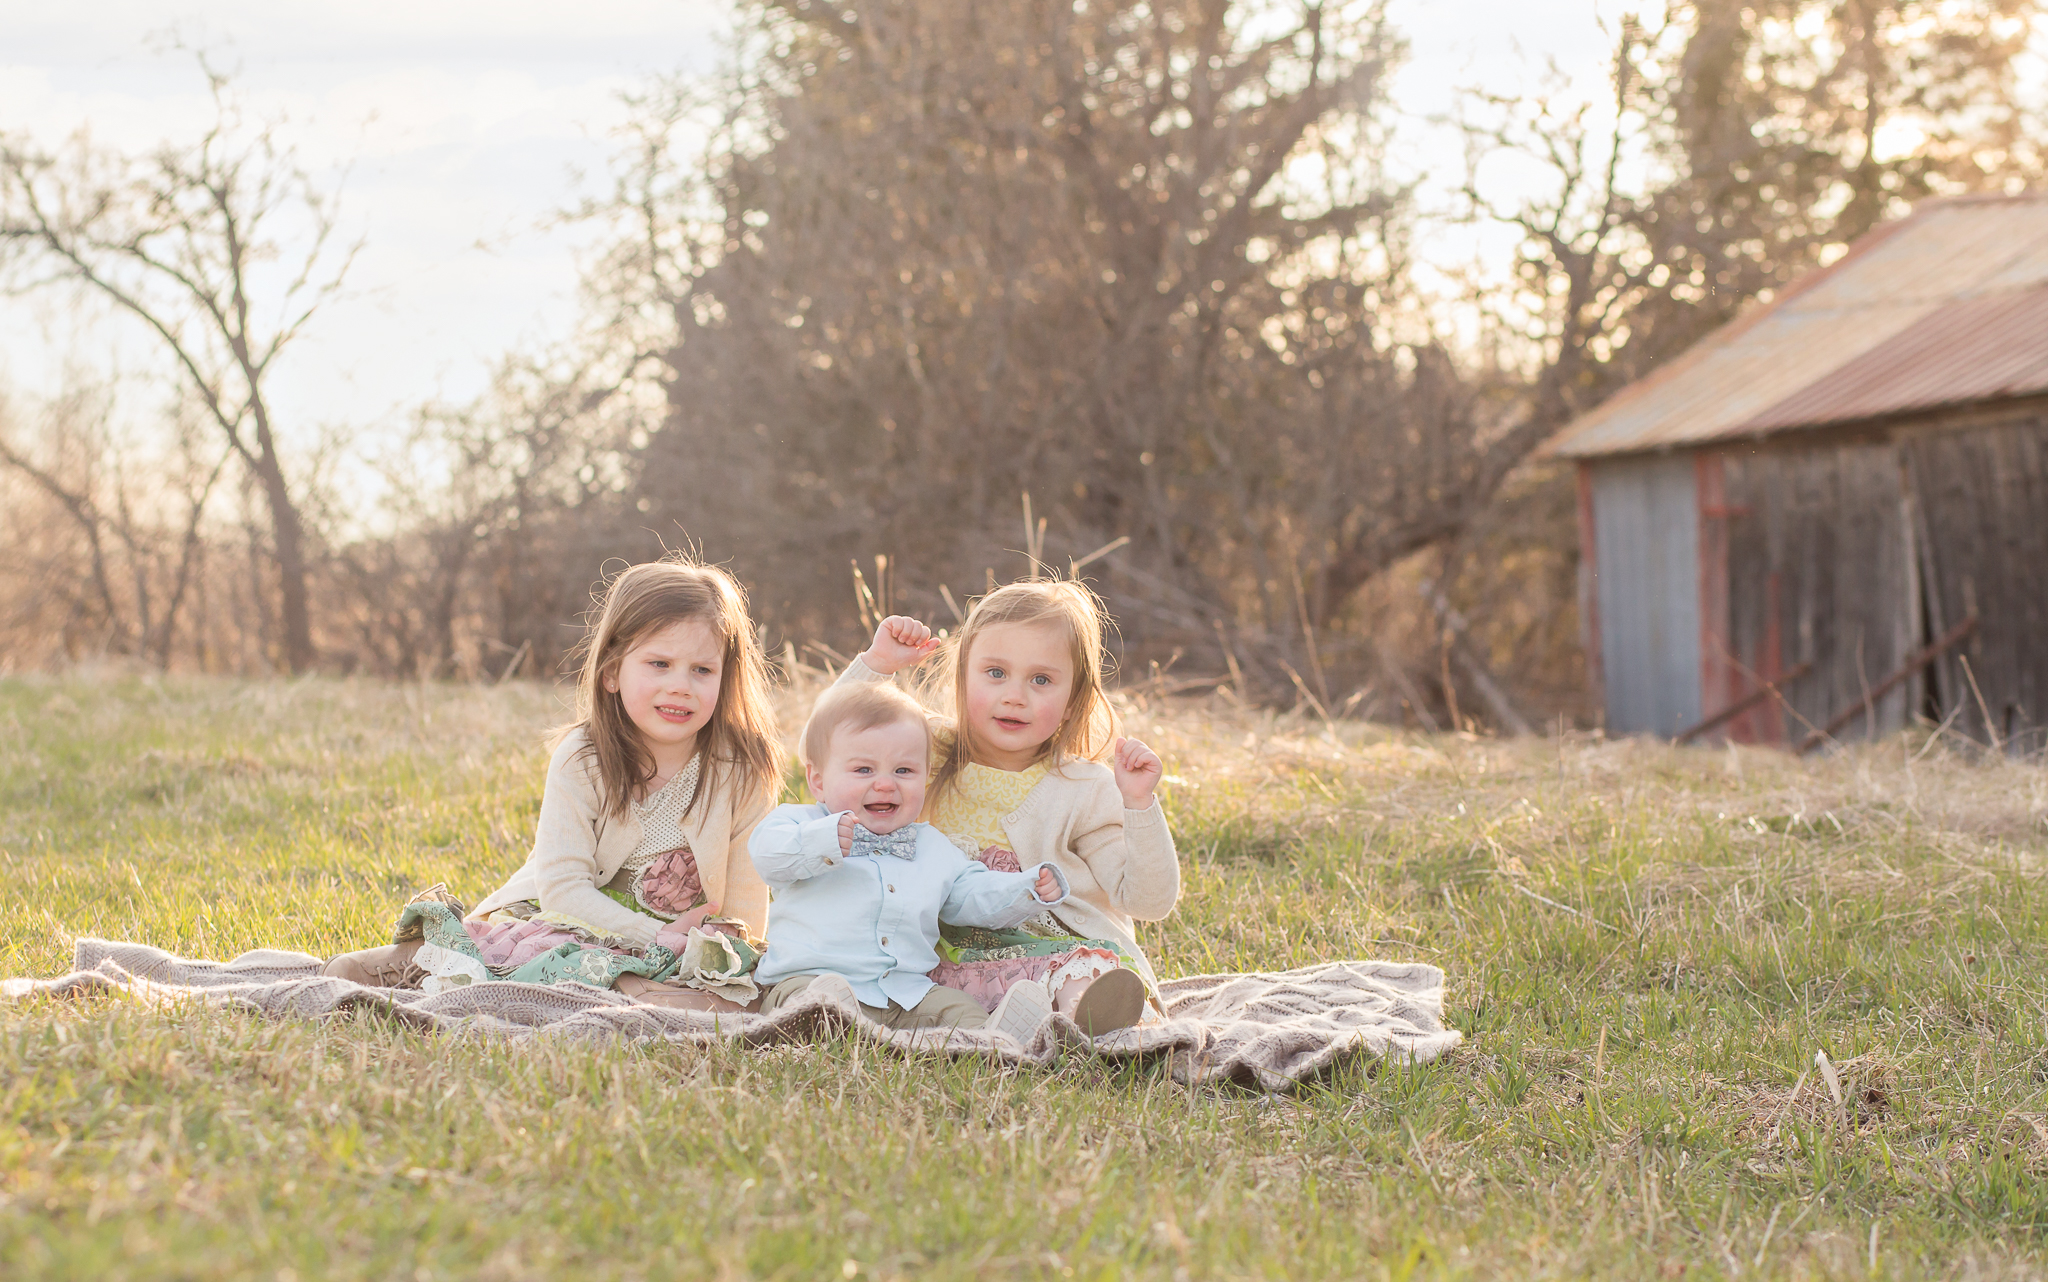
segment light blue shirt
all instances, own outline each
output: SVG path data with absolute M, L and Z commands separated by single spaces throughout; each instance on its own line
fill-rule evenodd
M 778 806 L 753 830 L 748 851 L 772 894 L 766 950 L 754 977 L 765 987 L 792 976 L 829 973 L 846 977 L 861 1002 L 876 1007 L 915 1007 L 934 986 L 926 974 L 938 964 L 939 921 L 992 928 L 1013 928 L 1066 897 L 1067 882 L 1056 866 L 1041 864 L 1017 873 L 996 872 L 970 859 L 931 826 L 917 822 L 914 859 L 883 855 L 842 856 L 838 834 L 841 815 L 816 804 Z M 1061 891 L 1056 899 L 1040 902 L 1033 887 L 1040 868 L 1052 867 Z

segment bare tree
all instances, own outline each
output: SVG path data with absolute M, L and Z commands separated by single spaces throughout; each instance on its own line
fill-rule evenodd
M 1465 99 L 1468 216 L 1513 227 L 1523 238 L 1513 279 L 1474 301 L 1509 354 L 1534 369 L 1526 421 L 1529 444 L 1686 347 L 1757 298 L 1824 262 L 1828 254 L 1924 197 L 2025 185 L 2044 172 L 2036 114 L 2027 110 L 2019 80 L 2033 21 L 2048 10 L 2039 0 L 1694 0 L 1672 6 L 1657 28 L 1626 18 L 1618 30 L 1604 110 L 1571 98 L 1561 83 L 1520 99 L 1474 91 Z M 1524 193 L 1506 201 L 1489 197 L 1480 166 L 1502 154 L 1514 156 Z
M 246 128 L 217 76 L 218 124 L 196 146 L 125 158 L 78 139 L 51 155 L 14 143 L 0 151 L 0 267 L 15 290 L 69 283 L 128 311 L 170 355 L 204 438 L 178 447 L 175 477 L 84 434 L 0 433 L 0 526 L 21 554 L 0 568 L 0 629 L 60 631 L 66 652 L 125 651 L 227 670 L 334 665 L 395 676 L 537 674 L 553 665 L 603 563 L 687 542 L 742 572 L 766 624 L 793 640 L 851 641 L 858 600 L 846 564 L 890 564 L 875 593 L 941 621 L 991 578 L 1082 561 L 1122 621 L 1125 658 L 1223 672 L 1251 695 L 1368 709 L 1398 697 L 1427 725 L 1571 707 L 1575 506 L 1563 470 L 1523 467 L 1531 446 L 1914 198 L 2021 183 L 2042 169 L 2038 116 L 2022 109 L 2018 61 L 2043 0 L 1685 0 L 1656 28 L 1622 24 L 1606 103 L 1466 95 L 1472 176 L 1457 216 L 1515 228 L 1522 248 L 1509 279 L 1475 273 L 1447 291 L 1415 262 L 1422 213 L 1385 170 L 1386 74 L 1401 48 L 1378 0 L 833 0 L 747 0 L 729 76 L 650 86 L 624 136 L 616 191 L 590 208 L 615 234 L 588 274 L 589 329 L 558 352 L 508 359 L 476 404 L 425 408 L 378 522 L 355 522 L 321 486 L 311 443 L 280 446 L 265 385 L 279 355 L 340 285 L 353 250 L 335 240 L 334 207 L 266 127 Z M 1495 199 L 1483 168 L 1508 152 L 1522 170 L 1513 198 Z
M 336 242 L 336 198 L 320 187 L 270 125 L 247 122 L 226 77 L 200 59 L 216 108 L 214 125 L 193 145 L 166 145 L 148 156 L 127 156 L 99 148 L 82 131 L 59 151 L 47 154 L 18 139 L 0 140 L 0 243 L 12 250 L 13 288 L 20 290 L 60 281 L 74 282 L 112 301 L 139 322 L 168 353 L 193 396 L 254 479 L 267 507 L 282 629 L 281 663 L 294 672 L 316 662 L 308 589 L 308 537 L 273 417 L 267 382 L 279 358 L 319 307 L 338 292 L 359 245 Z
M 1377 4 L 1030 4 L 989 8 L 933 3 L 830 5 L 793 1 L 753 7 L 758 43 L 697 172 L 665 211 L 649 205 L 655 166 L 620 206 L 641 212 L 643 272 L 666 287 L 678 337 L 667 351 L 672 417 L 648 448 L 641 492 L 655 512 L 764 567 L 769 611 L 794 632 L 829 626 L 818 606 L 843 599 L 844 567 L 816 550 L 897 554 L 910 581 L 978 588 L 997 558 L 1013 573 L 1019 493 L 1031 492 L 1053 524 L 1050 547 L 1076 557 L 1124 535 L 1132 547 L 1102 567 L 1126 608 L 1126 638 L 1219 650 L 1218 627 L 1277 661 L 1259 666 L 1285 688 L 1284 661 L 1304 668 L 1303 593 L 1336 537 L 1360 547 L 1399 513 L 1376 504 L 1397 452 L 1471 450 L 1471 423 L 1412 420 L 1441 410 L 1440 359 L 1426 331 L 1397 336 L 1386 320 L 1413 303 L 1394 226 L 1402 201 L 1376 172 L 1381 76 L 1396 47 Z M 713 493 L 681 483 L 691 474 L 721 477 Z M 698 234 L 663 236 L 662 214 Z
M 112 432 L 113 399 L 110 387 L 81 384 L 47 405 L 31 430 L 0 420 L 0 470 L 10 471 L 50 504 L 77 541 L 66 551 L 64 541 L 43 539 L 51 549 L 44 565 L 9 565 L 9 577 L 30 573 L 41 583 L 24 595 L 46 595 L 64 603 L 69 627 L 89 622 L 98 630 L 102 651 L 145 658 L 167 667 L 182 611 L 202 559 L 203 513 L 230 455 L 215 449 L 209 462 L 202 444 L 182 424 L 168 452 L 139 457 Z
M 117 594 L 109 544 L 111 540 L 99 499 L 100 477 L 105 451 L 92 437 L 100 423 L 79 420 L 97 418 L 76 391 L 53 408 L 42 451 L 34 450 L 10 430 L 0 434 L 0 460 L 54 506 L 83 545 L 85 600 L 74 599 L 70 613 L 74 618 L 90 611 L 102 622 L 107 647 L 117 653 L 133 652 L 137 630 Z
M 972 590 L 1023 546 L 1078 556 L 1124 535 L 1129 547 L 1095 569 L 1140 651 L 1208 650 L 1218 667 L 1243 660 L 1271 693 L 1328 692 L 1323 658 L 1380 666 L 1357 613 L 1361 590 L 1403 557 L 1470 533 L 1529 450 L 1567 421 L 1868 224 L 1864 190 L 1906 196 L 1968 181 L 1966 159 L 2025 150 L 2012 104 L 2013 32 L 1993 19 L 2032 8 L 2031 0 L 1970 0 L 1955 32 L 1926 25 L 1927 4 L 1821 0 L 1681 5 L 1658 33 L 1626 23 L 1615 60 L 1613 134 L 1552 100 L 1472 97 L 1473 156 L 1515 148 L 1553 170 L 1554 190 L 1502 207 L 1471 186 L 1471 217 L 1511 222 L 1527 239 L 1516 274 L 1459 300 L 1419 289 L 1409 244 L 1416 215 L 1382 171 L 1384 70 L 1400 51 L 1379 4 L 1202 0 L 966 6 L 931 0 L 754 0 L 725 97 L 650 96 L 611 210 L 625 228 L 600 271 L 635 359 L 665 364 L 670 416 L 639 456 L 638 503 L 751 568 L 764 613 L 796 636 L 827 634 L 849 613 L 844 560 L 889 553 L 916 606 L 944 617 L 939 584 Z M 1916 119 L 1930 141 L 1925 154 L 1872 160 L 1877 124 L 1847 108 L 1867 98 Z M 1020 491 L 1051 521 L 1047 538 L 1016 537 Z M 1478 336 L 1445 337 L 1446 306 L 1479 318 Z

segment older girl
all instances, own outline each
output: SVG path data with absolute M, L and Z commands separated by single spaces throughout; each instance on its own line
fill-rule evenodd
M 763 658 L 739 585 L 726 572 L 678 557 L 631 567 L 611 581 L 584 649 L 576 719 L 551 756 L 533 848 L 523 866 L 465 917 L 445 899 L 418 899 L 402 913 L 394 945 L 336 956 L 323 973 L 370 985 L 438 988 L 496 978 L 609 986 L 642 999 L 691 1009 L 736 1010 L 754 994 L 749 972 L 766 925 L 768 894 L 747 853 L 748 836 L 773 803 L 779 780 L 779 756 Z
M 1103 616 L 1094 594 L 1077 581 L 1035 580 L 1008 584 L 975 602 L 958 634 L 942 645 L 922 622 L 899 616 L 883 620 L 870 647 L 849 666 L 841 681 L 880 681 L 940 650 L 943 660 L 928 686 L 946 714 L 925 818 L 988 867 L 1010 871 L 1042 861 L 1057 865 L 1072 887 L 1068 899 L 1016 932 L 948 928 L 951 953 L 930 978 L 965 991 L 991 1010 L 1013 983 L 1044 982 L 1057 1008 L 1093 1034 L 1135 1023 L 1157 991 L 1156 975 L 1135 937 L 1134 920 L 1162 920 L 1176 905 L 1181 880 L 1173 842 L 1154 793 L 1161 776 L 1160 758 L 1136 739 L 1120 737 L 1103 685 Z

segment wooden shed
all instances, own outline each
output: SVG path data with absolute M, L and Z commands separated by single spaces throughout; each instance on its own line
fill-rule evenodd
M 1893 732 L 1918 715 L 2011 750 L 2041 747 L 2048 729 L 2048 196 L 1933 201 L 1858 240 L 1840 260 L 1795 284 L 1568 426 L 1545 451 L 1578 461 L 1583 627 L 1609 731 L 1804 744 Z

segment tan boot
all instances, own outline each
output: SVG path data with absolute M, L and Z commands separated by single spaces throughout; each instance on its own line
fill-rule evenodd
M 1091 1037 L 1137 1024 L 1142 1013 L 1146 995 L 1143 980 L 1132 970 L 1118 968 L 1106 972 L 1087 984 L 1074 1005 L 1070 1017 Z
M 322 975 L 345 979 L 369 987 L 396 988 L 418 988 L 427 973 L 414 962 L 423 940 L 414 941 L 341 954 L 328 961 L 322 969 Z

